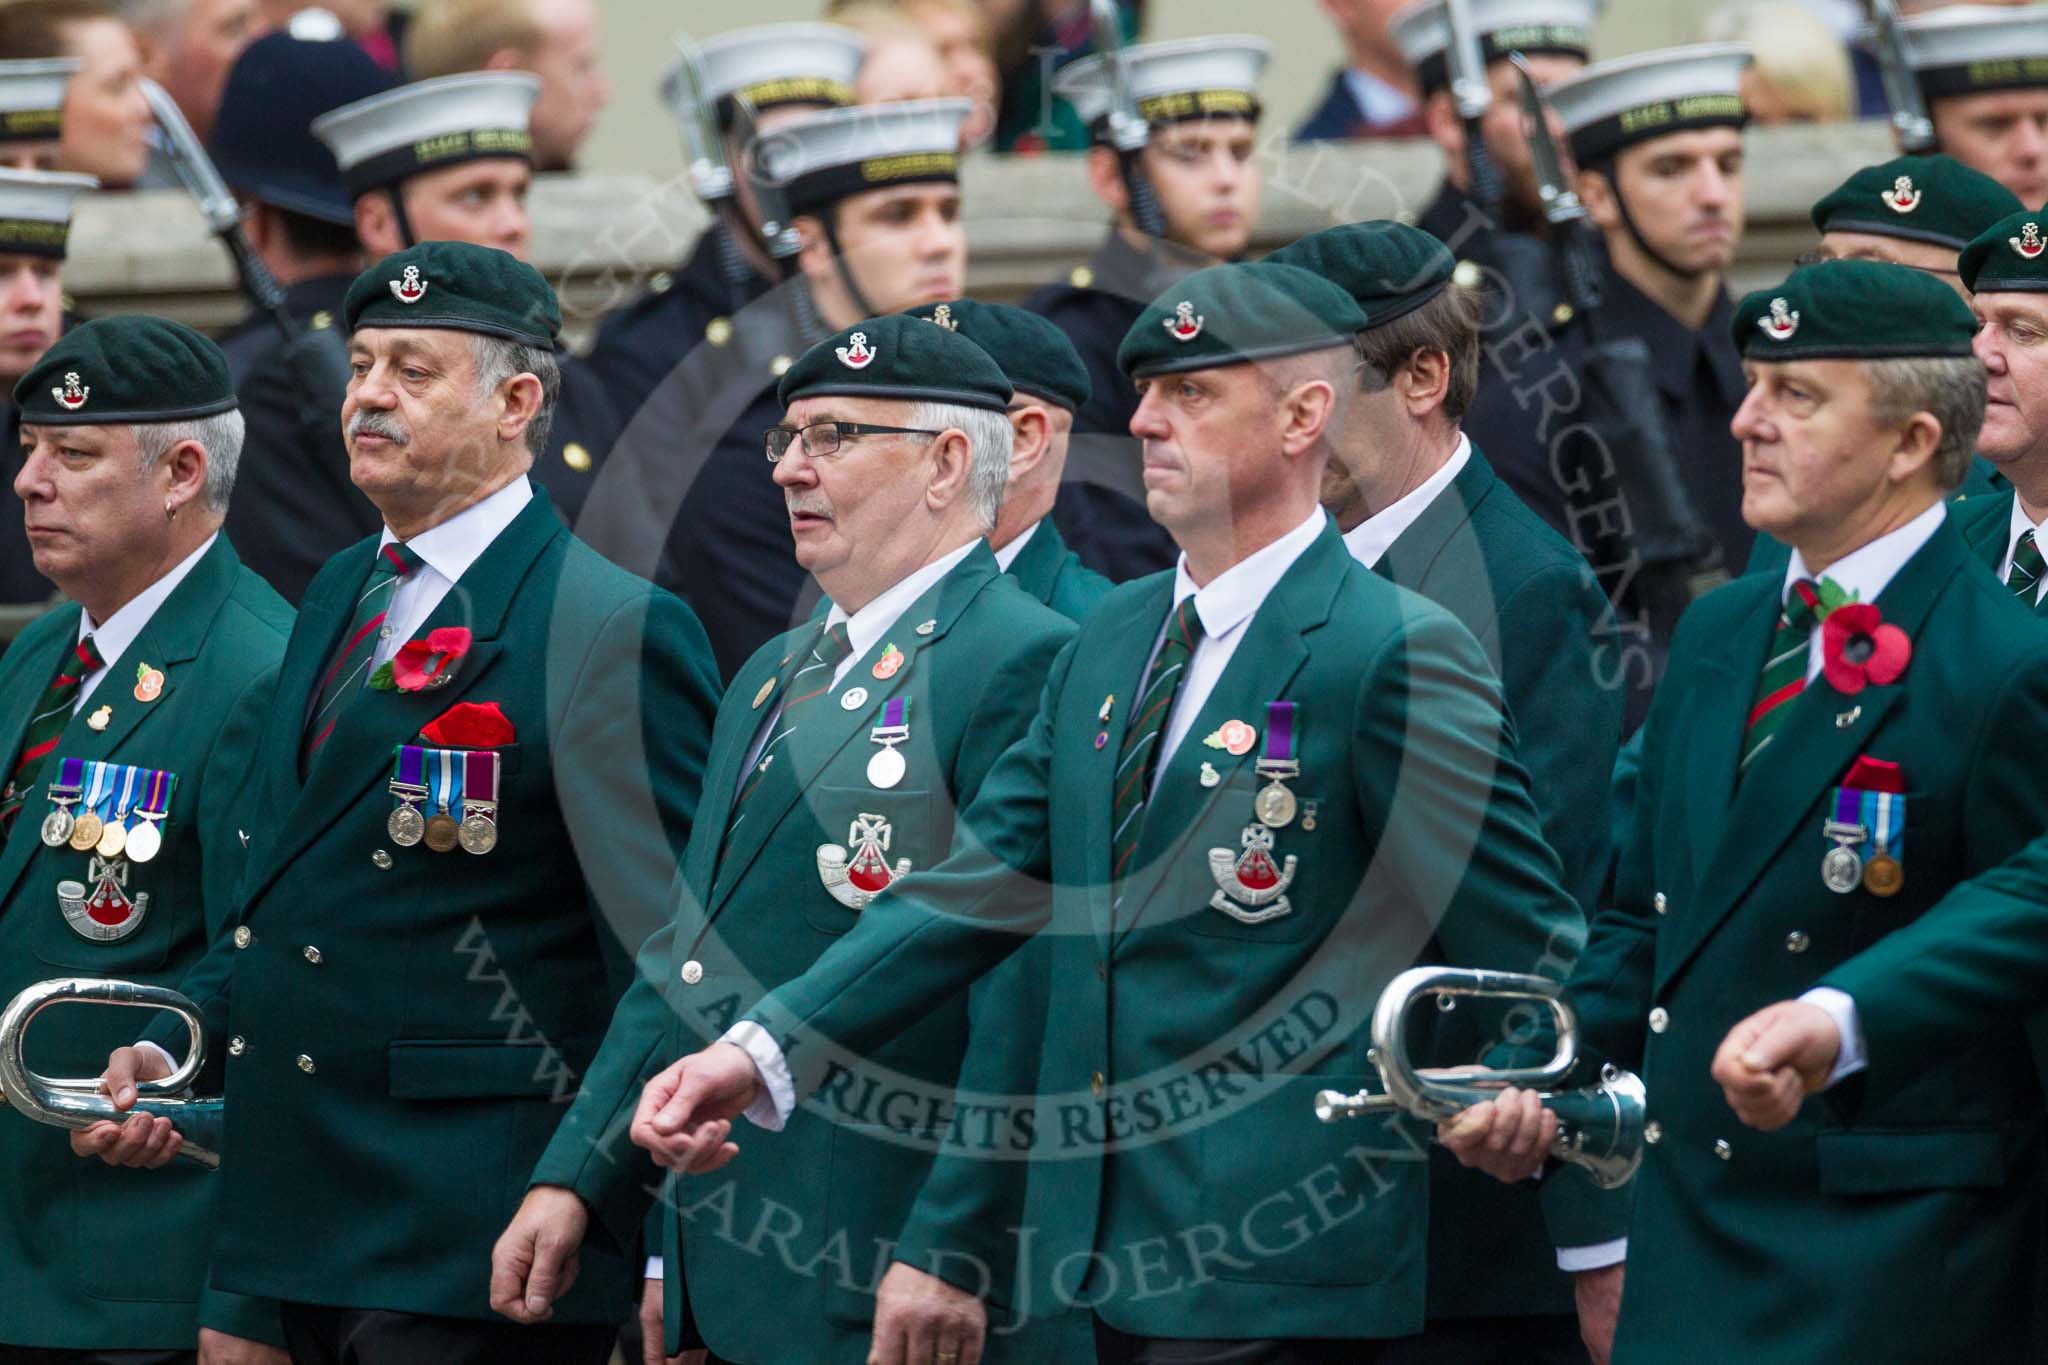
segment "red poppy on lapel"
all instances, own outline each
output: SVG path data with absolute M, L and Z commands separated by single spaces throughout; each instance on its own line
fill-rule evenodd
M 496 702 L 478 703 L 462 702 L 453 706 L 422 729 L 422 738 L 432 744 L 448 748 L 489 749 L 513 743 L 517 733 Z
M 455 665 L 471 646 L 473 634 L 465 627 L 444 627 L 431 632 L 423 639 L 407 641 L 391 660 L 372 673 L 369 684 L 373 689 L 415 692 L 442 685 L 452 679 Z
M 1878 608 L 1873 604 L 1851 602 L 1834 608 L 1823 620 L 1823 674 L 1837 691 L 1849 696 L 1859 693 L 1867 684 L 1886 685 L 1899 678 L 1911 658 L 1910 640 L 1902 629 L 1883 622 Z

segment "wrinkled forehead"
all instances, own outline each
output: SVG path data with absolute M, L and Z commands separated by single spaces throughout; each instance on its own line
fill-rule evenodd
M 785 413 L 785 423 L 796 428 L 823 422 L 859 422 L 901 426 L 914 405 L 908 400 L 874 398 L 837 395 L 819 395 L 796 400 Z

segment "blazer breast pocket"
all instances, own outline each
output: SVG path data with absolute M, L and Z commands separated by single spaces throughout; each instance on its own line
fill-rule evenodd
M 1170 869 L 1166 882 L 1184 901 L 1180 907 L 1194 932 L 1210 937 L 1280 943 L 1299 941 L 1308 931 L 1311 917 L 1305 913 L 1302 893 L 1319 851 L 1312 820 L 1305 822 L 1299 810 L 1282 826 L 1267 825 L 1253 814 L 1252 788 L 1225 793 L 1177 854 L 1186 866 Z M 1239 814 L 1243 819 L 1226 818 L 1224 811 Z
M 865 905 L 898 878 L 930 867 L 945 851 L 934 847 L 932 831 L 932 793 L 924 789 L 909 790 L 816 786 L 800 798 L 809 803 L 820 837 L 810 854 L 821 893 L 804 898 L 806 919 L 813 927 L 835 935 L 848 931 Z

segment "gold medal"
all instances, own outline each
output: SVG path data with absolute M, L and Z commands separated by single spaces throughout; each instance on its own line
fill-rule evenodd
M 95 847 L 97 853 L 103 860 L 112 861 L 123 853 L 126 846 L 126 829 L 118 818 L 105 824 Z
M 103 831 L 103 823 L 98 816 L 88 812 L 76 819 L 68 839 L 69 846 L 77 852 L 91 852 L 96 848 Z
M 424 829 L 424 842 L 429 849 L 439 853 L 449 852 L 457 848 L 460 838 L 460 824 L 443 810 L 427 818 Z
M 1863 871 L 1863 886 L 1872 894 L 1881 897 L 1889 897 L 1897 894 L 1903 887 L 1903 869 L 1898 860 L 1885 853 L 1879 853 L 1871 858 L 1866 864 Z
M 1259 791 L 1255 799 L 1255 813 L 1260 822 L 1270 827 L 1276 828 L 1285 826 L 1295 818 L 1297 807 L 1296 799 L 1290 789 L 1282 782 L 1275 780 Z

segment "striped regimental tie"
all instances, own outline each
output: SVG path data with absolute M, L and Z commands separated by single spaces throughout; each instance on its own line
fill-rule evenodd
M 83 681 L 105 664 L 94 639 L 89 634 L 69 652 L 39 699 L 26 730 L 22 750 L 4 790 L 0 790 L 0 836 L 10 829 L 37 779 L 44 760 L 55 747 L 72 714 Z
M 806 705 L 831 689 L 835 670 L 851 654 L 851 643 L 845 621 L 821 630 L 813 641 L 803 664 L 790 674 L 782 689 L 784 698 L 772 716 L 770 733 L 734 802 L 726 830 L 728 840 L 745 815 L 748 805 L 780 767 L 778 782 L 790 780 L 787 761 L 780 761 Z
M 1145 683 L 1120 749 L 1113 796 L 1112 881 L 1121 881 L 1139 844 L 1160 744 L 1178 689 L 1203 629 L 1192 595 L 1176 605 L 1162 641 L 1145 678 Z
M 1812 630 L 1819 620 L 1820 600 L 1817 583 L 1802 578 L 1793 583 L 1785 599 L 1747 721 L 1742 758 L 1738 775 L 1746 774 L 1755 758 L 1768 746 L 1784 723 L 1790 705 L 1806 684 Z
M 327 739 L 350 701 L 363 690 L 392 598 L 399 583 L 424 562 L 412 549 L 396 541 L 382 545 L 366 578 L 341 646 L 323 675 L 302 738 L 301 767 L 302 775 L 313 755 Z
M 2044 570 L 2044 556 L 2036 541 L 2035 531 L 2031 528 L 2022 532 L 2015 545 L 2012 564 L 2006 579 L 2006 586 L 2016 596 L 2031 603 L 2035 599 L 2037 586 Z

